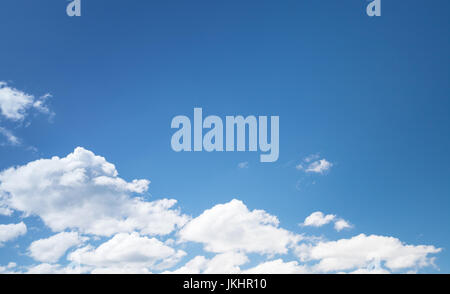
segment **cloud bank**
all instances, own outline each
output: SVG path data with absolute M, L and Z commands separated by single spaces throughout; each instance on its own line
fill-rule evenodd
M 425 267 L 434 266 L 435 256 L 441 249 L 431 245 L 408 245 L 395 237 L 361 234 L 345 239 L 329 240 L 324 236 L 307 235 L 300 230 L 307 225 L 318 228 L 333 223 L 337 231 L 353 227 L 349 222 L 332 214 L 326 215 L 319 210 L 306 217 L 296 232 L 282 227 L 278 218 L 264 210 L 248 208 L 243 201 L 235 199 L 225 203 L 215 205 L 194 218 L 182 213 L 175 199 L 150 200 L 146 193 L 151 181 L 144 179 L 127 180 L 120 177 L 114 164 L 86 149 L 79 147 L 66 156 L 35 160 L 24 165 L 10 168 L 0 172 L 0 213 L 7 217 L 12 217 L 13 212 L 19 212 L 23 222 L 0 225 L 0 246 L 12 246 L 28 233 L 26 223 L 30 217 L 37 217 L 53 232 L 50 236 L 31 241 L 27 248 L 27 254 L 32 261 L 33 265 L 19 265 L 13 260 L 7 265 L 0 265 L 0 272 L 17 273 L 349 273 L 398 273 L 418 271 Z M 204 251 L 190 250 L 195 245 L 202 247 Z

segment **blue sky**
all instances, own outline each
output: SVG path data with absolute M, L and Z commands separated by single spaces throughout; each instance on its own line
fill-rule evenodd
M 45 101 L 54 116 L 29 108 L 24 120 L 12 120 L 0 115 L 0 125 L 20 139 L 20 144 L 13 144 L 0 134 L 0 170 L 55 156 L 65 157 L 79 146 L 91 151 L 115 165 L 120 177 L 130 183 L 134 178 L 152 181 L 144 195 L 148 201 L 165 198 L 176 199 L 180 212 L 194 218 L 216 205 L 239 199 L 252 211 L 259 208 L 278 218 L 281 227 L 291 232 L 333 240 L 350 239 L 361 234 L 394 237 L 409 245 L 428 245 L 443 249 L 434 256 L 436 266 L 420 267 L 419 272 L 450 272 L 450 237 L 446 226 L 450 221 L 450 163 L 449 36 L 448 1 L 382 1 L 382 17 L 369 18 L 365 12 L 366 0 L 278 1 L 255 0 L 225 1 L 104 1 L 82 0 L 82 16 L 70 18 L 65 13 L 66 1 L 43 1 L 7 0 L 0 3 L 0 79 L 8 87 L 34 96 L 36 100 L 48 93 L 53 96 Z M 280 157 L 276 163 L 259 163 L 259 154 L 251 152 L 211 153 L 175 153 L 170 146 L 172 118 L 178 115 L 193 116 L 193 107 L 202 107 L 205 115 L 276 115 L 280 117 Z M 21 271 L 39 263 L 30 256 L 28 248 L 33 241 L 56 234 L 36 214 L 26 218 L 18 208 L 11 216 L 0 216 L 0 224 L 26 223 L 27 233 L 0 246 L 0 267 L 16 261 Z M 352 224 L 352 228 L 337 232 L 331 224 L 319 228 L 298 226 L 316 210 L 342 218 Z M 196 255 L 223 252 L 204 248 L 209 242 L 190 236 L 192 243 L 179 245 L 188 253 L 174 268 L 180 267 Z M 332 164 L 324 173 L 307 172 L 297 168 L 311 154 Z M 110 239 L 113 235 L 82 242 L 94 244 Z M 292 251 L 284 261 L 299 260 Z M 247 168 L 238 168 L 241 162 L 248 162 Z M 267 256 L 256 256 L 255 264 Z M 246 250 L 248 257 L 256 252 Z

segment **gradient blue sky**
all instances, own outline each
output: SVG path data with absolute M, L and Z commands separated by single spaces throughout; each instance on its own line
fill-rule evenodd
M 450 1 L 440 0 L 383 1 L 381 18 L 369 18 L 365 12 L 366 0 L 276 1 L 272 0 L 118 1 L 83 0 L 82 17 L 70 19 L 65 13 L 66 0 L 45 0 L 37 1 L 9 0 L 0 3 L 0 79 L 13 87 L 37 96 L 51 93 L 50 107 L 56 115 L 49 123 L 47 116 L 37 115 L 28 127 L 8 126 L 23 142 L 22 146 L 0 146 L 0 170 L 55 155 L 64 157 L 80 145 L 115 164 L 122 178 L 129 180 L 140 178 L 150 179 L 149 195 L 156 198 L 167 197 L 177 199 L 183 212 L 195 216 L 218 203 L 225 203 L 234 198 L 242 199 L 250 209 L 263 209 L 279 218 L 283 227 L 292 231 L 300 231 L 298 224 L 316 210 L 339 215 L 354 224 L 354 229 L 337 233 L 330 228 L 305 230 L 317 235 L 326 234 L 331 238 L 349 238 L 360 233 L 394 236 L 406 243 L 434 245 L 444 250 L 435 257 L 440 272 L 450 272 L 450 236 L 448 232 L 450 201 L 450 99 L 449 95 Z M 174 153 L 170 147 L 170 122 L 175 115 L 193 116 L 193 107 L 202 107 L 205 115 L 280 115 L 280 158 L 275 164 L 260 163 L 257 153 Z M 307 174 L 294 167 L 310 154 L 318 154 L 334 164 L 324 176 Z M 19 239 L 14 243 L 23 248 L 18 254 L 6 247 L 0 249 L 0 265 L 16 260 L 24 264 L 33 264 L 30 258 L 22 254 L 34 236 Z M 20 215 L 16 219 L 0 216 L 0 223 L 18 222 Z M 29 233 L 48 237 L 51 233 L 45 231 Z M 239 162 L 248 162 L 249 168 L 238 169 Z M 438 272 L 432 266 L 420 272 Z M 30 152 L 29 145 L 38 149 Z

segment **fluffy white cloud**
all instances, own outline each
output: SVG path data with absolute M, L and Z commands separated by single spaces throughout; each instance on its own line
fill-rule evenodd
M 343 231 L 341 230 L 352 228 L 352 225 L 347 221 L 341 218 L 338 219 L 336 215 L 330 214 L 325 216 L 323 212 L 318 211 L 313 213 L 304 220 L 305 221 L 299 225 L 306 227 L 307 226 L 317 227 L 321 227 L 328 224 L 332 222 L 334 222 L 334 227 L 336 231 Z
M 16 239 L 18 237 L 27 233 L 27 229 L 26 225 L 22 222 L 15 224 L 0 225 L 0 246 L 3 246 L 3 243 Z
M 331 214 L 325 216 L 322 212 L 318 211 L 317 211 L 308 216 L 303 223 L 302 226 L 307 226 L 320 227 L 325 225 L 331 222 L 335 219 L 336 216 Z
M 231 202 L 224 204 L 217 205 L 212 208 L 205 211 L 199 216 L 188 223 L 180 230 L 179 235 L 181 240 L 203 243 L 207 251 L 219 253 L 233 251 L 253 252 L 257 253 L 266 254 L 287 253 L 289 247 L 297 243 L 302 237 L 278 227 L 279 223 L 278 219 L 262 210 L 257 210 L 249 211 L 243 202 L 238 200 L 232 200 Z
M 58 264 L 55 264 L 43 263 L 41 264 L 35 265 L 30 267 L 24 272 L 22 273 L 29 274 L 82 274 L 89 273 L 89 269 L 87 268 L 81 267 L 76 265 L 70 264 L 67 266 L 62 266 Z
M 0 113 L 6 118 L 15 121 L 19 121 L 24 119 L 29 108 L 33 108 L 39 111 L 47 114 L 51 114 L 50 110 L 45 104 L 46 100 L 52 96 L 47 94 L 37 99 L 32 95 L 17 89 L 8 86 L 6 82 L 0 82 Z
M 209 259 L 203 256 L 198 256 L 194 258 L 181 267 L 171 272 L 167 271 L 166 274 L 219 274 L 223 273 L 232 274 L 304 274 L 309 272 L 306 266 L 300 265 L 297 261 L 285 262 L 280 259 L 263 262 L 252 268 L 244 270 L 242 268 L 243 265 L 247 264 L 250 260 L 245 254 L 236 252 L 228 252 L 215 255 L 213 258 Z
M 109 267 L 95 268 L 89 273 L 94 274 L 150 274 L 153 273 L 147 269 L 149 268 L 142 268 L 130 266 L 123 266 L 121 267 Z
M 5 206 L 3 206 L 0 202 L 0 215 L 8 216 L 12 215 L 13 211 Z
M 14 88 L 8 87 L 5 82 L 0 82 L 0 110 L 2 115 L 9 119 L 16 120 L 20 120 L 24 118 L 26 109 L 32 106 L 34 99 L 34 97 L 21 91 Z
M 74 246 L 81 244 L 83 240 L 77 232 L 63 232 L 52 236 L 46 239 L 42 239 L 32 242 L 29 248 L 29 253 L 31 257 L 38 261 L 44 262 L 48 262 L 52 263 L 56 262 L 65 254 L 67 250 Z
M 401 270 L 413 268 L 419 268 L 433 264 L 434 258 L 428 255 L 438 253 L 441 249 L 430 246 L 419 245 L 417 246 L 404 244 L 399 240 L 392 237 L 378 236 L 374 235 L 368 236 L 362 234 L 349 239 L 343 239 L 335 241 L 319 242 L 316 244 L 302 244 L 295 250 L 300 259 L 305 262 L 312 261 L 318 261 L 314 268 L 317 272 L 330 272 L 351 270 L 366 269 L 374 263 L 383 263 L 386 268 L 390 270 Z
M 0 172 L 0 214 L 11 215 L 13 209 L 22 212 L 23 217 L 38 215 L 51 230 L 59 233 L 49 238 L 35 241 L 30 246 L 28 252 L 30 256 L 43 263 L 29 267 L 0 267 L 0 272 L 49 273 L 148 273 L 168 270 L 172 273 L 370 273 L 411 272 L 433 264 L 433 255 L 442 250 L 433 246 L 407 245 L 392 237 L 359 235 L 349 239 L 326 241 L 322 238 L 308 237 L 280 228 L 278 218 L 262 210 L 249 210 L 242 201 L 236 200 L 210 208 L 192 220 L 173 207 L 177 201 L 165 199 L 151 202 L 134 195 L 146 193 L 149 184 L 148 180 L 134 180 L 129 182 L 119 177 L 115 165 L 85 149 L 77 148 L 74 152 L 63 158 L 42 159 Z M 305 219 L 303 226 L 322 226 L 333 222 L 337 231 L 350 227 L 350 223 L 334 215 L 325 215 L 321 212 L 315 212 Z M 203 243 L 205 250 L 217 254 L 210 258 L 200 255 L 190 260 L 183 266 L 173 269 L 186 253 L 176 248 L 188 242 Z M 24 223 L 0 225 L 0 243 L 6 242 L 26 233 L 27 229 Z M 113 236 L 99 246 L 85 245 L 83 234 L 94 234 L 90 240 L 101 240 L 100 236 Z M 260 263 L 251 268 L 243 269 L 253 255 Z M 157 239 L 158 235 L 167 235 L 175 231 L 165 242 Z M 284 257 L 297 255 L 298 260 L 284 262 Z M 60 259 L 73 247 L 77 247 L 67 254 L 67 260 Z
M 17 264 L 13 262 L 9 262 L 7 266 L 0 266 L 0 274 L 13 274 L 16 272 L 13 270 L 17 265 Z
M 218 254 L 210 259 L 203 256 L 198 256 L 194 258 L 188 262 L 183 266 L 171 272 L 164 272 L 167 274 L 219 274 L 223 273 L 232 274 L 236 274 L 241 273 L 240 266 L 248 262 L 249 260 L 245 254 L 236 252 L 229 252 Z
M 325 159 L 320 159 L 322 160 L 315 161 L 310 164 L 309 165 L 306 169 L 305 171 L 311 173 L 319 173 L 321 174 L 329 170 L 334 165 Z
M 392 273 L 388 270 L 383 268 L 379 261 L 378 260 L 374 260 L 368 267 L 364 268 L 358 268 L 358 269 L 351 272 L 349 273 L 352 274 L 388 274 Z
M 281 259 L 276 259 L 278 260 L 268 261 L 264 262 L 250 269 L 243 271 L 244 274 L 305 274 L 310 273 L 307 267 L 303 265 L 300 265 L 297 261 L 285 262 Z
M 132 197 L 134 193 L 142 194 L 148 189 L 149 180 L 135 180 L 128 182 L 119 177 L 115 166 L 90 151 L 79 147 L 74 152 L 63 158 L 56 157 L 34 161 L 22 166 L 10 168 L 0 173 L 0 203 L 6 204 L 8 208 L 23 212 L 27 215 L 38 215 L 54 232 L 60 232 L 67 229 L 78 230 L 83 233 L 107 236 L 120 232 L 131 232 L 137 230 L 144 234 L 157 235 L 169 234 L 177 227 L 185 224 L 189 217 L 180 214 L 179 210 L 173 208 L 177 201 L 165 199 L 149 202 L 137 197 Z
M 296 169 L 305 171 L 307 173 L 313 173 L 324 174 L 325 172 L 330 170 L 333 165 L 333 164 L 324 158 L 319 160 L 318 159 L 320 158 L 318 154 L 312 154 L 303 159 L 303 161 L 295 166 Z
M 46 104 L 47 100 L 52 96 L 49 93 L 37 98 L 20 90 L 8 86 L 6 82 L 0 81 L 0 121 L 4 118 L 11 121 L 21 123 L 29 114 L 31 109 L 48 115 L 53 118 L 54 114 Z M 16 146 L 21 145 L 21 140 L 8 129 L 4 127 L 0 126 L 0 135 L 6 138 L 7 144 Z M 6 144 L 3 140 L 0 142 L 2 146 Z M 29 149 L 33 150 L 35 148 L 30 146 Z
M 178 262 L 180 258 L 186 254 L 184 251 L 171 248 L 155 238 L 148 238 L 135 232 L 130 234 L 124 233 L 117 234 L 113 238 L 97 247 L 87 246 L 79 249 L 69 254 L 68 260 L 81 265 L 94 267 L 94 273 L 109 272 L 117 271 L 138 272 L 149 269 L 163 269 L 171 267 Z
M 334 227 L 338 232 L 343 230 L 346 229 L 352 228 L 352 225 L 350 223 L 343 219 L 339 219 L 335 222 Z

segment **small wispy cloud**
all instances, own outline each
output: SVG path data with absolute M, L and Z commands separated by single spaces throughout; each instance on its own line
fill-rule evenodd
M 50 94 L 48 93 L 40 97 L 33 103 L 33 107 L 38 111 L 44 114 L 50 115 L 49 116 L 51 120 L 55 114 L 55 113 L 51 111 L 46 103 L 48 99 L 54 97 Z
M 334 222 L 334 226 L 335 230 L 339 232 L 345 229 L 349 229 L 353 227 L 349 222 L 341 218 L 338 218 L 336 215 L 332 214 L 325 215 L 322 211 L 317 211 L 308 216 L 300 226 L 305 227 L 321 227 L 333 222 Z
M 15 146 L 20 145 L 20 143 L 21 143 L 19 138 L 15 136 L 12 132 L 2 127 L 0 127 L 0 134 L 6 137 L 7 141 L 10 145 L 14 145 Z
M 306 157 L 305 157 L 303 161 L 307 163 L 309 163 L 320 158 L 319 154 L 312 154 L 310 155 Z
M 249 168 L 249 162 L 242 162 L 238 164 L 238 168 L 242 169 L 246 169 Z
M 339 232 L 345 229 L 349 229 L 353 227 L 350 223 L 343 219 L 339 219 L 335 222 L 334 226 L 335 230 Z
M 333 221 L 336 217 L 337 216 L 330 214 L 325 216 L 323 212 L 317 211 L 308 216 L 301 225 L 304 226 L 320 227 L 325 225 Z
M 305 170 L 306 172 L 311 173 L 318 173 L 322 174 L 327 171 L 330 170 L 333 165 L 333 164 L 325 159 L 320 159 L 322 160 L 315 161 L 310 164 Z
M 52 95 L 48 93 L 37 98 L 33 95 L 9 86 L 7 82 L 0 81 L 0 118 L 15 124 L 19 127 L 28 126 L 31 121 L 24 121 L 29 115 L 32 110 L 47 115 L 51 120 L 55 114 L 55 113 L 51 111 L 47 104 L 48 100 Z M 21 140 L 13 134 L 13 132 L 3 126 L 0 126 L 0 135 L 6 138 L 8 145 L 17 146 L 21 145 Z
M 46 104 L 49 101 L 47 100 L 53 96 L 48 93 L 44 95 L 37 98 L 33 95 L 20 90 L 9 86 L 6 82 L 0 80 L 0 114 L 5 118 L 12 121 L 22 121 L 26 118 L 31 108 L 39 112 L 52 116 L 54 115 Z
M 26 114 L 26 110 L 32 106 L 34 100 L 34 96 L 14 88 L 8 86 L 6 82 L 0 81 L 0 111 L 3 116 L 7 119 L 15 121 L 23 120 Z
M 331 169 L 333 165 L 331 162 L 324 158 L 322 159 L 318 159 L 320 158 L 319 154 L 313 154 L 304 158 L 301 163 L 298 164 L 294 167 L 298 170 L 302 170 L 307 173 L 315 173 L 322 174 Z

